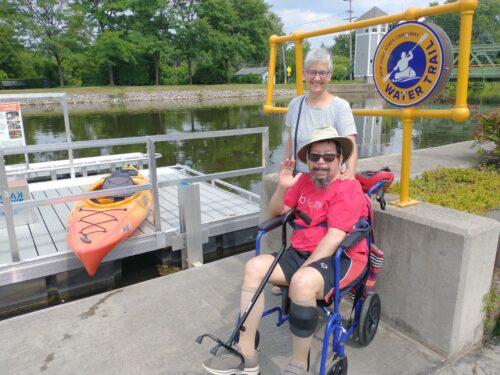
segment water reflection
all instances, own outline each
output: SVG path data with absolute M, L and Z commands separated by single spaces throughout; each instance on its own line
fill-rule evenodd
M 287 130 L 283 123 L 283 115 L 263 115 L 260 104 L 243 105 L 239 103 L 231 105 L 191 108 L 178 108 L 172 109 L 167 105 L 161 108 L 127 111 L 106 112 L 101 109 L 95 112 L 89 111 L 84 113 L 70 112 L 70 120 L 73 140 L 89 140 L 186 132 L 195 132 L 255 127 L 269 127 L 270 154 L 269 169 L 274 172 L 283 158 Z M 157 151 L 163 155 L 158 162 L 159 166 L 171 165 L 176 163 L 185 164 L 206 173 L 258 166 L 261 159 L 261 148 L 260 137 L 256 135 L 198 140 L 174 143 L 162 143 L 157 145 Z M 361 158 L 401 152 L 402 126 L 398 119 L 377 117 L 360 117 L 356 116 L 355 120 L 358 133 L 357 144 Z M 412 140 L 414 149 L 426 148 L 465 140 L 472 139 L 474 119 L 460 125 L 447 120 L 418 119 L 415 122 Z M 28 144 L 43 144 L 65 141 L 63 116 L 59 112 L 50 114 L 32 114 L 24 116 L 26 140 Z M 140 145 L 124 145 L 114 147 L 79 150 L 74 153 L 76 157 L 92 156 L 131 152 L 145 152 L 144 147 Z M 352 108 L 382 108 L 384 103 L 380 98 L 350 100 Z M 258 192 L 260 176 L 250 176 L 232 180 L 239 186 Z M 56 153 L 31 155 L 30 161 L 42 161 L 68 158 L 66 151 Z M 21 156 L 7 160 L 11 162 L 23 162 Z

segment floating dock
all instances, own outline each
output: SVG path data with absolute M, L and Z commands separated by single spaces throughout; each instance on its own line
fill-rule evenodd
M 40 206 L 35 208 L 35 222 L 31 224 L 19 225 L 15 227 L 19 248 L 20 262 L 12 263 L 10 247 L 6 228 L 0 229 L 0 286 L 46 276 L 83 267 L 80 262 L 68 247 L 66 239 L 68 217 L 75 202 L 64 203 Z M 207 182 L 200 182 L 201 231 L 206 241 L 211 237 L 258 226 L 259 206 L 258 195 L 238 189 L 239 194 Z M 159 187 L 159 200 L 162 232 L 156 232 L 153 214 L 148 217 L 129 239 L 122 242 L 105 258 L 104 263 L 110 261 L 169 247 L 180 251 L 182 241 L 179 209 L 178 186 Z M 41 199 L 80 194 L 101 176 L 93 176 L 29 184 L 31 199 Z M 157 168 L 158 183 L 186 178 L 189 174 L 183 166 Z M 148 170 L 142 172 L 147 176 Z

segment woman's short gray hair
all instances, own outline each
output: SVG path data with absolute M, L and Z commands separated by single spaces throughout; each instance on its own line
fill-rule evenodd
M 313 63 L 322 63 L 327 64 L 329 71 L 332 72 L 333 70 L 333 63 L 331 55 L 327 49 L 323 47 L 318 48 L 310 50 L 307 54 L 305 59 L 304 66 L 304 70 L 308 70 L 309 66 Z

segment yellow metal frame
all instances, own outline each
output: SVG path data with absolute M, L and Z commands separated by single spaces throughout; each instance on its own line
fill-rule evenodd
M 401 117 L 403 124 L 403 138 L 401 168 L 400 193 L 400 199 L 392 203 L 402 207 L 417 203 L 409 197 L 409 186 L 411 162 L 411 137 L 414 118 L 447 118 L 457 122 L 464 122 L 469 118 L 470 112 L 467 103 L 467 97 L 469 70 L 469 59 L 471 44 L 471 36 L 474 10 L 477 6 L 478 0 L 457 0 L 456 2 L 424 8 L 410 8 L 402 13 L 394 14 L 306 32 L 297 31 L 289 35 L 281 36 L 273 35 L 269 38 L 270 46 L 269 77 L 274 77 L 276 63 L 277 47 L 283 42 L 294 42 L 296 51 L 296 83 L 297 95 L 302 95 L 304 91 L 303 80 L 303 54 L 302 45 L 304 39 L 323 35 L 336 33 L 380 24 L 393 23 L 400 21 L 415 21 L 422 17 L 433 16 L 448 13 L 460 13 L 460 29 L 459 50 L 455 104 L 451 109 L 429 109 L 413 107 L 398 109 L 353 109 L 353 114 L 360 116 L 374 116 Z M 268 79 L 266 97 L 263 109 L 265 114 L 280 113 L 286 113 L 288 108 L 273 106 L 274 79 Z

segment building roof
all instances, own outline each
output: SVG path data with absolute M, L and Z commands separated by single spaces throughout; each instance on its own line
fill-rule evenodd
M 376 7 L 372 7 L 372 8 L 362 15 L 355 20 L 358 21 L 387 15 L 388 14 L 380 9 L 381 8 Z
M 252 68 L 243 68 L 239 70 L 239 71 L 235 73 L 235 76 L 240 76 L 244 75 L 253 74 L 261 75 L 268 72 L 268 67 L 256 67 Z

